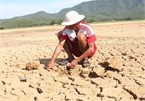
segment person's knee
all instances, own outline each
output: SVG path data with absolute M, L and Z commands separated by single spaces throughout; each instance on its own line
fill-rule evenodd
M 62 32 L 63 31 L 59 31 L 57 34 L 58 39 L 60 40 L 60 39 Z
M 81 41 L 86 40 L 86 36 L 82 33 L 81 33 L 77 34 L 78 41 L 79 40 Z
M 82 33 L 80 33 L 77 35 L 78 39 L 78 45 L 81 52 L 83 52 L 87 50 L 88 46 L 86 39 L 86 36 Z

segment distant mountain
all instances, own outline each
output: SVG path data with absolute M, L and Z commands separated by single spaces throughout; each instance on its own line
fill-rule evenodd
M 60 24 L 64 18 L 65 14 L 69 11 L 71 10 L 75 10 L 81 14 L 83 14 L 86 16 L 85 20 L 89 22 L 103 21 L 120 20 L 132 20 L 141 19 L 145 19 L 145 0 L 92 0 L 94 1 L 83 2 L 79 4 L 74 6 L 74 7 L 62 9 L 60 12 L 52 14 L 42 11 L 36 13 L 14 18 L 10 19 L 4 19 L 0 21 L 0 27 L 1 29 L 6 28 L 10 28 L 25 27 L 40 26 L 47 25 Z
M 130 17 L 131 18 L 145 18 L 145 0 L 96 0 L 92 1 L 84 2 L 75 6 L 71 8 L 67 8 L 60 11 L 58 14 L 60 17 L 64 16 L 66 12 L 68 12 L 70 10 L 75 10 L 82 14 L 85 14 L 88 18 L 95 19 L 95 18 L 102 19 L 122 19 Z

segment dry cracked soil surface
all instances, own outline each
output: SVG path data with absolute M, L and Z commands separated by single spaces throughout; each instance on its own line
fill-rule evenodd
M 61 53 L 58 57 L 55 62 L 55 70 L 51 70 L 48 72 L 45 68 L 47 64 L 50 60 L 54 50 L 58 42 L 56 35 L 57 32 L 63 28 L 62 26 L 57 26 L 39 27 L 33 28 L 17 29 L 1 30 L 0 33 L 0 101 L 145 101 L 145 37 L 145 21 L 134 21 L 130 22 L 123 22 L 105 23 L 91 24 L 96 34 L 97 38 L 96 42 L 98 49 L 94 57 L 89 60 L 91 64 L 88 68 L 84 68 L 79 64 L 75 69 L 67 70 L 67 67 L 58 65 L 58 62 L 68 57 L 63 49 Z M 30 67 L 37 67 L 33 69 L 26 70 L 26 63 L 28 66 L 28 61 Z

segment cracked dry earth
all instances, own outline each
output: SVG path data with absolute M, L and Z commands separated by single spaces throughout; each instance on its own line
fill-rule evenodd
M 63 50 L 56 60 L 55 66 L 55 70 L 52 70 L 49 72 L 44 69 L 46 64 L 48 63 L 52 55 L 54 49 L 58 42 L 55 33 L 63 27 L 59 26 L 34 28 L 21 29 L 9 30 L 4 30 L 0 32 L 0 101 L 145 101 L 145 40 L 144 42 L 145 34 L 145 21 L 136 21 L 132 22 L 121 22 L 115 23 L 93 24 L 92 25 L 95 31 L 97 38 L 97 42 L 98 50 L 94 57 L 89 60 L 91 64 L 90 67 L 82 68 L 80 64 L 74 69 L 68 71 L 66 66 L 59 66 L 57 63 L 67 57 L 66 53 Z M 35 65 L 35 61 L 40 62 L 34 70 L 26 70 L 25 68 L 27 63 L 33 61 Z

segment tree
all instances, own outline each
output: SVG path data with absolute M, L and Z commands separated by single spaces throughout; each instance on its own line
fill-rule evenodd
M 55 20 L 52 20 L 50 23 L 50 25 L 54 25 L 55 24 Z

